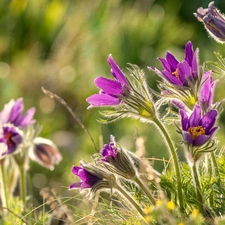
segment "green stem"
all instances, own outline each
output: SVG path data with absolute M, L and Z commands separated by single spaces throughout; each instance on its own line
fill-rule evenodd
M 26 171 L 22 165 L 20 168 L 19 166 L 20 174 L 20 194 L 21 200 L 23 204 L 24 209 L 26 209 Z
M 213 176 L 218 178 L 219 184 L 221 182 L 220 177 L 219 168 L 216 160 L 215 153 L 213 152 L 209 153 L 211 154 L 211 157 L 214 168 L 214 175 Z
M 184 203 L 183 199 L 182 186 L 180 170 L 179 166 L 178 159 L 175 148 L 170 136 L 169 135 L 166 129 L 159 119 L 156 116 L 154 120 L 153 120 L 158 129 L 160 130 L 165 139 L 165 141 L 167 145 L 171 156 L 173 161 L 174 168 L 176 173 L 177 181 L 177 186 L 178 198 L 181 210 L 185 209 L 184 208 Z
M 146 214 L 145 213 L 138 204 L 133 198 L 124 188 L 117 184 L 113 187 L 116 188 L 129 202 L 142 216 L 145 221 L 145 219 Z
M 156 202 L 152 194 L 147 186 L 139 176 L 136 176 L 134 180 L 140 187 L 142 190 L 146 195 L 149 199 L 152 204 L 155 205 L 156 203 Z
M 199 211 L 203 216 L 204 214 L 204 202 L 202 193 L 201 188 L 201 184 L 200 182 L 198 173 L 196 163 L 194 163 L 192 167 L 190 168 L 192 168 L 192 172 L 194 180 L 195 189 L 197 198 L 197 200 Z
M 7 187 L 5 174 L 4 161 L 5 160 L 1 160 L 0 162 L 1 172 L 1 193 L 2 207 L 4 207 L 8 208 L 8 196 Z

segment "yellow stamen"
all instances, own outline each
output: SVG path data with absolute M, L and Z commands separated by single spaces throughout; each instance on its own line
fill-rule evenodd
M 177 78 L 179 78 L 178 69 L 177 69 L 173 72 L 171 73 Z
M 192 138 L 194 140 L 201 135 L 205 135 L 205 130 L 202 126 L 198 126 L 196 127 L 192 127 L 188 128 L 188 131 Z

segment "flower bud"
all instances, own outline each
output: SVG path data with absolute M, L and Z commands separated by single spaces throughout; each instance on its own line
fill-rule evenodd
M 60 153 L 54 143 L 48 139 L 40 138 L 42 137 L 38 137 L 33 140 L 33 145 L 34 143 L 32 150 L 30 151 L 30 155 L 31 159 L 32 159 L 39 163 L 40 165 L 49 169 L 52 170 L 54 169 L 54 165 L 59 163 L 62 159 L 62 157 Z
M 195 17 L 201 22 L 203 23 L 206 29 L 213 38 L 217 41 L 221 43 L 224 43 L 225 41 L 225 18 L 214 5 L 214 2 L 210 2 L 208 6 L 209 7 L 205 9 L 201 7 L 199 9 L 198 7 L 197 13 L 194 13 Z

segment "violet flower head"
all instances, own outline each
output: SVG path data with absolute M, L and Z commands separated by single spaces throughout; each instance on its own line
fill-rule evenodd
M 56 146 L 51 140 L 39 137 L 38 137 L 33 140 L 34 147 L 33 145 L 33 147 L 29 153 L 30 153 L 31 160 L 32 159 L 40 164 L 40 165 L 45 167 L 51 170 L 53 170 L 55 165 L 59 163 L 62 159 L 62 156 Z
M 74 166 L 72 167 L 72 171 L 75 175 L 79 177 L 81 181 L 79 182 L 74 183 L 70 185 L 69 189 L 73 189 L 78 188 L 84 189 L 93 187 L 93 186 L 102 180 L 102 178 L 96 174 L 95 174 L 90 171 L 89 171 L 86 169 L 81 165 L 80 167 L 78 166 Z
M 16 100 L 12 100 L 4 106 L 4 108 L 0 113 L 0 123 L 3 127 L 4 124 L 12 124 L 17 127 L 24 129 L 29 125 L 30 125 L 36 122 L 35 121 L 33 118 L 33 116 L 35 112 L 35 108 L 30 108 L 23 116 L 22 114 L 24 109 L 24 105 L 23 100 L 24 99 L 20 98 L 15 101 Z
M 23 139 L 23 137 L 22 133 L 17 127 L 11 126 L 5 126 L 2 128 L 2 132 L 0 135 L 0 147 L 0 157 L 2 157 L 6 155 L 14 153 L 17 149 L 18 145 L 22 143 Z
M 115 158 L 115 156 L 116 156 L 118 152 L 118 148 L 115 145 L 115 141 L 113 136 L 111 134 L 110 138 L 110 142 L 109 144 L 105 144 L 103 149 L 102 149 L 100 153 L 103 157 L 102 160 L 106 162 L 109 162 L 109 160 Z
M 214 94 L 215 87 L 217 80 L 213 82 L 212 83 L 212 78 L 211 71 L 207 71 L 203 76 L 202 79 L 202 83 L 200 91 L 199 102 L 200 105 L 203 110 L 206 111 L 209 109 L 212 103 Z
M 200 146 L 204 144 L 211 139 L 211 138 L 215 133 L 218 129 L 218 127 L 214 127 L 214 125 L 216 121 L 217 114 L 218 114 L 216 110 L 211 110 L 207 112 L 204 116 L 202 116 L 202 112 L 200 106 L 196 104 L 192 113 L 189 119 L 185 111 L 186 110 L 180 110 L 182 129 L 183 138 L 188 145 L 196 146 Z
M 87 101 L 90 105 L 88 108 L 104 106 L 112 106 L 119 105 L 121 102 L 121 96 L 125 96 L 125 90 L 129 90 L 129 84 L 126 77 L 123 73 L 120 68 L 116 63 L 111 55 L 109 55 L 108 60 L 107 60 L 111 67 L 111 73 L 115 79 L 115 80 L 110 79 L 103 77 L 98 77 L 94 80 L 95 84 L 100 90 L 99 94 L 95 94 L 86 99 L 88 100 Z
M 217 41 L 223 43 L 225 42 L 225 18 L 214 5 L 214 2 L 210 2 L 208 6 L 209 7 L 205 9 L 201 7 L 197 9 L 197 13 L 194 13 L 195 17 L 201 22 L 203 23 L 206 29 L 211 36 Z
M 184 60 L 180 62 L 176 59 L 174 55 L 169 52 L 166 53 L 166 58 L 158 58 L 164 68 L 161 72 L 158 68 L 148 67 L 151 71 L 152 70 L 162 78 L 166 80 L 170 83 L 174 85 L 183 87 L 183 86 L 187 87 L 191 84 L 189 83 L 193 83 L 197 80 L 198 72 L 198 50 L 197 48 L 194 52 L 192 43 L 190 41 L 186 43 L 185 48 L 185 56 Z

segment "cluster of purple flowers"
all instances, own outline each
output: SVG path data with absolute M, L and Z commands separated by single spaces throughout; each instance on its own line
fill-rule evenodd
M 27 129 L 31 126 L 36 122 L 34 118 L 35 111 L 34 107 L 27 110 L 27 111 L 23 116 L 24 105 L 23 100 L 24 99 L 20 98 L 16 100 L 10 100 L 10 102 L 5 105 L 3 110 L 0 113 L 0 143 L 1 149 L 0 154 L 0 158 L 4 158 L 8 155 L 17 154 L 21 149 L 23 143 L 27 142 L 25 135 Z M 62 157 L 54 143 L 47 139 L 41 138 L 35 138 L 29 143 L 25 143 L 27 147 L 28 145 L 28 149 L 26 149 L 26 155 L 30 155 L 32 159 L 36 161 L 43 166 L 53 170 L 55 164 L 57 164 L 61 161 Z

